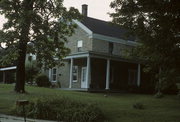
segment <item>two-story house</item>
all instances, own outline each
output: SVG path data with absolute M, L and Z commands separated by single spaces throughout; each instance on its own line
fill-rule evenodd
M 78 89 L 83 90 L 124 90 L 131 86 L 140 86 L 141 82 L 141 65 L 139 61 L 125 58 L 127 54 L 127 51 L 131 51 L 134 47 L 138 45 L 138 44 L 133 37 L 126 37 L 127 31 L 124 29 L 105 21 L 100 20 L 88 17 L 87 16 L 87 5 L 82 5 L 82 14 L 84 15 L 84 19 L 80 22 L 81 21 L 73 20 L 77 25 L 76 31 L 72 36 L 68 38 L 68 42 L 66 46 L 71 49 L 71 53 L 64 59 L 64 66 L 59 68 L 55 67 L 49 70 L 47 73 L 51 82 L 60 82 L 62 88 Z

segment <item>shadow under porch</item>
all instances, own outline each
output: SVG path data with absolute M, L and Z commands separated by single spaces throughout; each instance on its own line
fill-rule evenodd
M 107 66 L 108 60 L 106 59 L 91 58 L 91 80 L 90 87 L 89 91 L 103 91 L 107 90 L 112 91 L 127 91 L 132 88 L 137 86 L 138 68 L 138 64 L 119 61 L 109 60 L 109 81 L 107 85 L 107 74 L 108 76 L 107 70 L 108 70 Z

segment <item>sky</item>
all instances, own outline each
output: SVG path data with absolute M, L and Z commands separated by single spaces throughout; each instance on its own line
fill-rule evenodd
M 80 14 L 82 10 L 81 8 L 82 4 L 87 4 L 88 6 L 88 16 L 91 17 L 102 20 L 108 21 L 112 20 L 111 19 L 107 13 L 109 12 L 113 12 L 113 11 L 109 6 L 111 1 L 114 1 L 112 0 L 64 0 L 64 6 L 68 8 L 72 6 L 73 7 L 77 8 L 80 12 Z M 1 29 L 4 22 L 6 21 L 3 16 L 0 16 L 0 29 Z

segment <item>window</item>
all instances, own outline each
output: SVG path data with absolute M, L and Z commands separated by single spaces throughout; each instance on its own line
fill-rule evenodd
M 57 70 L 58 69 L 54 68 L 52 70 L 52 81 L 55 82 L 57 81 Z
M 113 42 L 109 42 L 109 53 L 112 54 L 113 54 L 113 49 L 114 47 Z
M 83 43 L 83 41 L 82 40 L 78 40 L 77 45 L 78 52 L 82 51 Z
M 128 80 L 128 84 L 131 85 L 137 85 L 137 71 L 133 69 L 129 70 L 129 71 L 128 75 L 129 73 Z
M 78 78 L 78 66 L 73 66 L 73 82 L 77 82 Z

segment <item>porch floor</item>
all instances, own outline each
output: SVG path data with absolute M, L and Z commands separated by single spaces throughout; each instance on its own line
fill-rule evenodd
M 129 91 L 120 90 L 116 90 L 108 89 L 110 90 L 102 89 L 93 89 L 79 88 L 59 88 L 59 90 L 63 90 L 74 91 L 81 91 L 90 92 L 94 92 L 99 93 L 97 92 L 102 93 L 106 93 L 104 92 L 109 93 L 126 93 Z
M 60 88 L 58 89 L 63 90 L 76 91 L 88 91 L 88 89 L 84 88 Z

